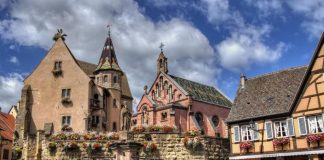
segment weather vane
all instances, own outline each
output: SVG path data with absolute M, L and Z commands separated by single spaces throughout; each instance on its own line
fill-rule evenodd
M 160 46 L 158 47 L 162 50 L 160 51 L 163 52 L 163 48 L 165 45 L 161 42 Z
M 108 31 L 108 35 L 110 38 L 110 33 L 111 25 L 109 24 L 107 25 Z

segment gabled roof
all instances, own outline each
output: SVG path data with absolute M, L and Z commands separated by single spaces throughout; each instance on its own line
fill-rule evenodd
M 11 115 L 6 113 L 0 112 L 0 127 L 2 131 L 1 132 L 1 137 L 4 139 L 8 140 L 13 141 L 13 137 L 15 128 L 15 118 Z
M 227 121 L 230 122 L 241 121 L 259 117 L 268 116 L 278 114 L 288 113 L 290 111 L 290 107 L 306 72 L 308 66 L 302 66 L 288 69 L 248 79 L 245 82 L 244 88 L 239 88 L 232 108 L 228 117 Z
M 202 84 L 195 82 L 182 78 L 171 75 L 169 75 L 176 83 L 190 95 L 191 95 L 193 99 L 198 101 L 205 102 L 221 106 L 227 107 L 231 107 L 232 103 L 230 100 L 219 91 L 213 87 Z

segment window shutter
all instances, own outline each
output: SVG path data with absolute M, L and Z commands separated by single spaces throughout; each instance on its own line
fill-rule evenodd
M 239 142 L 240 140 L 240 131 L 239 126 L 235 126 L 233 127 L 234 129 L 234 142 Z
M 307 130 L 306 125 L 305 117 L 300 117 L 298 118 L 299 126 L 299 134 L 302 135 L 306 135 L 307 134 Z
M 265 122 L 266 128 L 267 139 L 272 139 L 273 137 L 272 122 L 268 121 L 270 122 L 266 122 L 266 124 Z
M 294 129 L 293 118 L 289 118 L 288 120 L 287 118 L 288 132 L 289 137 L 290 136 L 294 136 L 295 134 Z
M 259 134 L 258 127 L 258 123 L 255 123 L 255 127 L 253 133 L 253 140 L 259 140 Z

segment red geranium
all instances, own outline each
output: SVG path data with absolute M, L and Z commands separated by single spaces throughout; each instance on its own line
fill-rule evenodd
M 245 141 L 240 143 L 240 148 L 243 149 L 247 150 L 251 148 L 252 148 L 253 144 L 251 141 Z
M 284 137 L 282 138 L 278 138 L 273 140 L 273 145 L 275 146 L 288 144 L 289 142 L 289 138 L 288 137 Z

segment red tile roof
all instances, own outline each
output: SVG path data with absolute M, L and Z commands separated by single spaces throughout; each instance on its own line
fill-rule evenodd
M 14 116 L 11 115 L 6 113 L 0 112 L 0 121 L 1 135 L 2 139 L 4 139 L 12 141 L 13 139 L 14 132 L 15 128 L 15 120 Z

